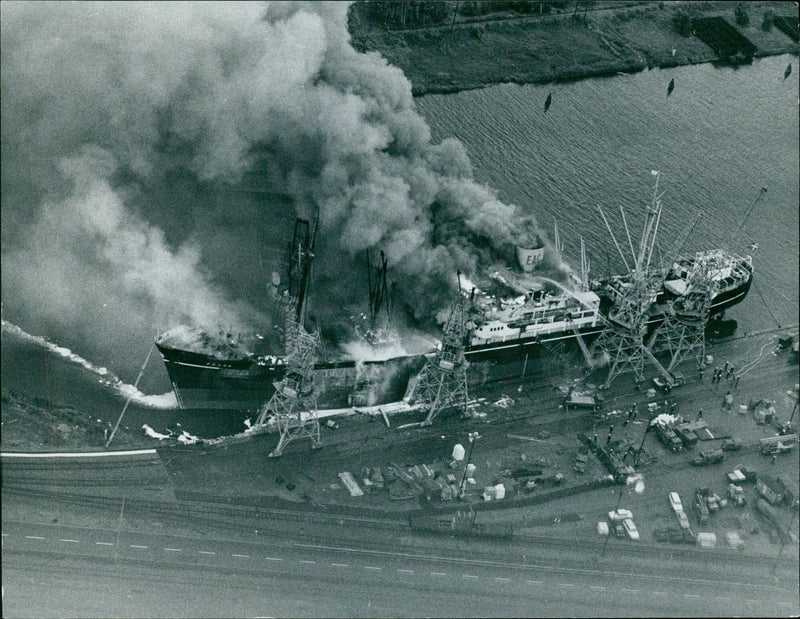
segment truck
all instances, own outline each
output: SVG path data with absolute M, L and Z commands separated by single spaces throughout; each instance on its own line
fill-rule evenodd
M 670 451 L 674 453 L 681 451 L 684 445 L 680 438 L 676 434 L 674 430 L 666 424 L 660 422 L 655 424 L 656 435 L 661 443 Z
M 674 432 L 682 442 L 685 448 L 690 448 L 697 444 L 698 440 L 697 434 L 685 424 L 680 424 L 674 428 Z
M 691 460 L 691 464 L 695 466 L 705 466 L 719 463 L 724 461 L 724 452 L 720 449 L 701 451 L 698 456 Z
M 797 441 L 797 434 L 791 434 L 787 435 L 782 435 L 764 438 L 760 440 L 760 450 L 763 455 L 774 455 L 789 451 L 793 448 Z
M 721 447 L 724 451 L 739 451 L 742 447 L 742 443 L 740 439 L 736 437 L 729 437 L 724 440 Z
M 694 505 L 698 520 L 701 524 L 707 523 L 709 519 L 709 512 L 706 500 L 708 489 L 699 488 L 695 490 Z
M 577 409 L 581 409 L 590 410 L 595 413 L 603 411 L 603 399 L 601 395 L 578 391 L 573 389 L 568 394 L 564 400 L 563 404 L 566 411 Z
M 742 487 L 732 483 L 728 485 L 727 496 L 730 500 L 732 504 L 737 507 L 742 507 L 746 505 L 746 499 Z

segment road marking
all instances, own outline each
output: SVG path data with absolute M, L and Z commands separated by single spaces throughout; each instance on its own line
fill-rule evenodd
M 3 538 L 4 537 L 8 536 L 10 535 L 6 533 L 2 533 Z
M 502 577 L 495 577 L 494 580 L 499 581 L 510 581 L 510 578 Z
M 479 577 L 475 575 L 471 575 L 465 574 L 461 576 L 464 578 L 478 579 Z
M 543 584 L 542 581 L 534 580 L 527 580 L 526 582 L 529 584 Z
M 653 590 L 653 594 L 658 595 L 669 595 L 666 592 L 654 591 Z
M 684 597 L 689 598 L 698 598 L 702 597 L 700 595 L 692 594 L 684 594 Z
M 446 573 L 434 572 L 430 572 L 431 575 L 436 576 L 446 576 Z
M 265 557 L 266 560 L 275 561 L 281 561 L 284 559 L 280 558 L 270 557 Z
M 342 567 L 349 567 L 347 564 L 335 563 L 330 564 L 333 566 Z
M 317 561 L 307 560 L 299 560 L 300 563 L 313 564 L 317 563 L 315 562 Z
M 143 549 L 147 549 L 148 548 L 147 546 L 139 545 L 130 545 L 131 548 Z
M 75 543 L 80 543 L 80 541 L 79 540 L 67 539 L 60 539 L 58 540 L 62 542 Z
M 724 601 L 728 601 L 732 598 L 728 597 L 718 596 L 715 599 Z
M 622 588 L 621 591 L 631 593 L 636 593 L 639 591 L 636 589 L 632 589 Z
M 605 590 L 605 587 L 603 586 L 591 586 L 588 588 L 592 589 L 597 590 Z
M 170 548 L 164 548 L 165 551 L 178 552 L 182 552 L 182 549 Z
M 201 550 L 196 552 L 198 552 L 198 554 L 215 555 L 216 553 L 211 551 L 207 551 Z
M 38 536 L 34 536 L 26 535 L 25 538 L 28 539 L 44 540 L 46 538 Z
M 382 570 L 382 568 L 380 567 L 369 566 L 365 566 L 365 569 L 372 570 Z
M 758 604 L 761 603 L 759 600 L 747 599 L 745 599 L 746 602 Z
M 94 543 L 97 545 L 111 546 L 115 545 L 113 543 L 105 542 L 98 542 L 100 541 Z
M 414 573 L 414 570 L 413 570 L 398 568 L 398 570 L 396 571 L 400 572 L 412 574 Z
M 565 587 L 569 587 L 571 588 L 576 586 L 574 584 L 564 583 L 558 583 L 558 586 Z
M 247 555 L 237 554 L 232 554 L 232 556 L 240 558 L 251 558 Z

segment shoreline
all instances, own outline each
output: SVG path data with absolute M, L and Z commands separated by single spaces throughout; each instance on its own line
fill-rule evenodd
M 768 32 L 761 27 L 762 14 L 769 9 L 777 16 L 789 13 L 786 3 L 779 2 L 753 2 L 748 4 L 750 22 L 747 26 L 736 25 L 731 4 L 714 2 L 688 4 L 655 2 L 650 4 L 598 9 L 583 19 L 572 19 L 568 12 L 535 17 L 509 18 L 505 16 L 478 22 L 459 22 L 453 28 L 438 26 L 408 30 L 387 30 L 378 28 L 356 10 L 351 12 L 350 29 L 354 47 L 361 52 L 377 52 L 391 64 L 400 68 L 411 83 L 414 98 L 434 94 L 451 94 L 503 83 L 532 84 L 562 83 L 580 80 L 705 63 L 723 63 L 712 48 L 695 36 L 683 37 L 675 31 L 672 21 L 676 11 L 685 10 L 692 17 L 721 17 L 756 46 L 754 58 L 800 53 L 800 46 L 774 25 Z

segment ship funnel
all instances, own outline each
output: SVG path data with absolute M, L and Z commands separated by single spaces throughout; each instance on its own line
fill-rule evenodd
M 521 246 L 517 246 L 517 257 L 520 266 L 524 272 L 531 272 L 542 262 L 544 255 L 544 247 L 538 247 L 528 248 Z

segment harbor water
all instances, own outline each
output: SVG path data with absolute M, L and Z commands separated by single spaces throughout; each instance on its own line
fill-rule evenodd
M 467 145 L 476 178 L 495 188 L 500 198 L 534 214 L 550 238 L 557 220 L 566 260 L 576 268 L 580 263 L 580 237 L 585 240 L 594 278 L 625 270 L 596 207 L 602 206 L 623 248 L 628 246 L 619 210 L 622 205 L 635 235 L 639 231 L 652 188 L 651 169 L 660 171 L 665 209 L 659 232 L 661 252 L 665 252 L 698 210 L 705 214 L 683 247 L 684 253 L 721 247 L 752 256 L 755 272 L 753 287 L 747 299 L 727 314 L 738 321 L 740 333 L 796 324 L 798 311 L 798 169 L 798 70 L 784 80 L 784 68 L 797 57 L 781 56 L 756 60 L 752 65 L 734 68 L 708 64 L 550 85 L 502 85 L 454 94 L 426 96 L 417 100 L 418 109 L 430 125 L 435 141 L 455 136 Z M 2 389 L 90 411 L 106 422 L 115 421 L 126 399 L 85 368 L 5 331 L 2 336 Z M 201 415 L 190 417 L 180 411 L 149 408 L 133 402 L 123 424 L 135 428 L 147 423 L 160 431 L 180 421 L 188 431 L 204 436 L 241 430 L 246 414 L 216 418 Z M 138 387 L 143 393 L 162 394 L 171 390 L 162 361 L 154 353 Z M 769 190 L 745 222 L 744 215 L 763 187 Z M 544 102 L 552 92 L 552 103 L 545 114 Z M 676 86 L 668 97 L 667 86 L 673 78 Z M 136 376 L 120 376 L 131 384 Z
M 738 320 L 740 333 L 796 323 L 798 311 L 798 207 L 799 201 L 798 70 L 784 80 L 785 67 L 798 58 L 786 55 L 755 60 L 752 65 L 733 68 L 704 64 L 557 84 L 535 85 L 506 84 L 454 94 L 425 96 L 416 101 L 436 140 L 457 136 L 467 147 L 476 177 L 498 190 L 500 198 L 531 212 L 551 238 L 557 220 L 565 258 L 576 270 L 580 263 L 580 237 L 584 237 L 594 278 L 626 270 L 596 207 L 602 206 L 623 249 L 628 247 L 619 207 L 623 206 L 636 243 L 652 189 L 651 169 L 661 171 L 664 211 L 659 231 L 660 247 L 664 254 L 698 210 L 704 214 L 684 246 L 685 253 L 721 247 L 752 256 L 755 272 L 753 288 L 744 302 L 731 310 L 728 317 Z M 763 187 L 769 190 L 744 222 L 744 215 Z M 545 113 L 544 103 L 551 92 L 553 101 Z M 674 79 L 675 89 L 667 96 L 669 81 Z

